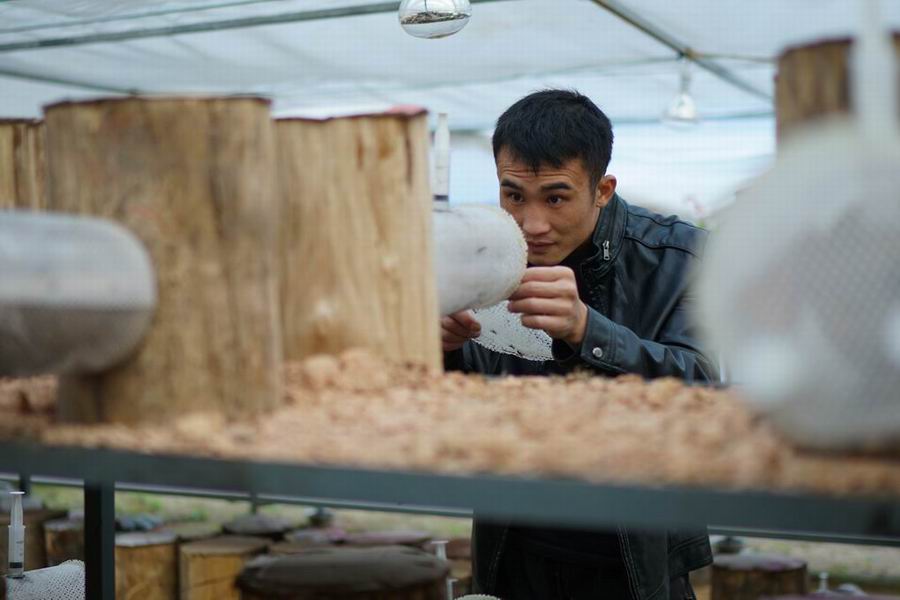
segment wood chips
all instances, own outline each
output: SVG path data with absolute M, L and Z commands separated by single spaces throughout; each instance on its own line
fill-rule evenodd
M 853 456 L 803 452 L 783 440 L 765 421 L 749 412 L 734 392 L 686 386 L 672 378 L 646 382 L 632 375 L 612 379 L 575 374 L 566 378 L 517 377 L 489 378 L 386 365 L 367 352 L 352 350 L 337 357 L 319 356 L 286 367 L 284 403 L 273 412 L 254 421 L 230 422 L 214 413 L 183 414 L 170 426 L 66 425 L 54 423 L 53 378 L 0 381 L 0 439 L 33 439 L 47 444 L 118 448 L 151 453 L 179 453 L 204 456 L 460 473 L 490 473 L 568 476 L 592 481 L 814 491 L 842 495 L 900 495 L 900 456 Z

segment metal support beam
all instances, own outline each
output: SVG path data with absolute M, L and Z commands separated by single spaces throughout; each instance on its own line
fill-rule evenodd
M 232 7 L 278 2 L 283 0 L 235 0 L 209 4 L 200 3 L 172 8 L 165 8 L 143 12 L 116 14 L 84 19 L 75 19 L 38 23 L 33 23 L 28 25 L 0 28 L 0 35 L 28 32 L 79 26 L 92 26 L 104 23 L 128 21 L 146 18 L 197 12 L 202 12 Z
M 94 600 L 115 600 L 115 525 L 114 486 L 112 482 L 95 483 L 87 482 L 84 487 L 85 517 L 84 531 L 85 537 L 85 554 L 86 584 L 85 597 Z
M 32 491 L 32 485 L 31 477 L 28 473 L 20 472 L 18 476 L 18 483 L 19 491 L 25 492 L 25 495 L 31 495 Z
M 4 44 L 0 44 L 0 53 L 58 47 L 70 47 L 91 44 L 127 41 L 158 37 L 217 31 L 327 19 L 331 19 L 394 12 L 399 8 L 397 0 L 337 8 L 301 11 L 272 15 L 253 16 L 217 21 L 160 27 L 118 32 L 101 33 L 23 41 Z M 485 3 L 512 0 L 471 0 L 472 3 Z
M 136 89 L 129 89 L 121 88 L 66 78 L 47 76 L 6 68 L 0 68 L 0 77 L 6 77 L 24 80 L 79 88 L 92 91 L 105 92 L 127 95 L 141 93 Z
M 619 0 L 591 0 L 597 5 L 654 39 L 673 50 L 681 56 L 726 82 L 748 93 L 768 102 L 772 102 L 773 98 L 767 93 L 741 78 L 716 62 L 697 53 L 688 45 L 654 25 L 635 12 L 625 6 Z

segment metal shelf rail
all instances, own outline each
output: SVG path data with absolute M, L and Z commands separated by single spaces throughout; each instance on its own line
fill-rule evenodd
M 250 492 L 230 491 L 155 485 L 133 484 L 115 482 L 114 492 L 152 494 L 245 502 L 254 507 L 277 504 L 319 508 L 353 510 L 460 518 L 471 518 L 474 512 L 470 509 L 417 505 L 402 503 L 386 503 L 287 495 L 258 494 Z M 900 547 L 900 537 L 891 537 L 855 534 L 841 534 L 801 531 L 791 531 L 730 526 L 722 524 L 710 524 L 706 527 L 711 535 L 781 539 L 810 542 L 876 546 L 881 547 Z M 20 474 L 0 472 L 0 479 L 18 484 L 20 490 L 25 491 L 28 486 L 37 485 L 83 488 L 85 484 L 84 480 L 70 478 L 38 476 L 30 477 Z
M 240 492 L 277 497 L 288 496 L 366 503 L 442 507 L 452 511 L 472 510 L 485 517 L 529 522 L 602 527 L 618 523 L 646 528 L 727 522 L 732 527 L 832 535 L 889 538 L 900 538 L 900 498 L 839 498 L 820 495 L 753 491 L 733 491 L 701 488 L 604 485 L 564 479 L 532 478 L 478 474 L 469 476 L 161 455 L 101 449 L 49 447 L 26 443 L 0 442 L 0 470 L 85 480 L 85 524 L 88 597 L 103 600 L 114 598 L 114 515 L 113 500 L 117 482 L 135 484 Z

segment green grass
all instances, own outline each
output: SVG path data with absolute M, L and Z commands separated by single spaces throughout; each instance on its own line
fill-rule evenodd
M 249 512 L 251 507 L 249 502 L 211 499 L 132 492 L 117 492 L 115 500 L 117 514 L 150 514 L 162 517 L 168 521 L 179 521 L 223 523 Z M 351 531 L 411 529 L 431 532 L 435 537 L 456 537 L 470 535 L 471 521 L 467 519 L 355 510 L 335 510 L 335 525 Z M 44 500 L 48 507 L 63 510 L 83 510 L 83 494 L 81 489 L 35 484 L 32 492 Z M 295 505 L 275 504 L 260 507 L 260 512 L 289 518 L 299 523 L 306 523 L 310 508 Z

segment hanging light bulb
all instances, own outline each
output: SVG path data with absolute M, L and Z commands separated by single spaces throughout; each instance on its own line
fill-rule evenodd
M 696 104 L 690 93 L 690 85 L 691 81 L 690 64 L 687 58 L 682 57 L 681 62 L 680 86 L 679 91 L 672 100 L 669 106 L 662 116 L 662 122 L 674 126 L 687 125 L 696 125 L 699 121 Z
M 467 24 L 471 15 L 471 9 L 470 0 L 403 0 L 400 5 L 398 13 L 400 24 L 407 33 L 415 37 L 433 39 L 445 37 L 457 33 Z

